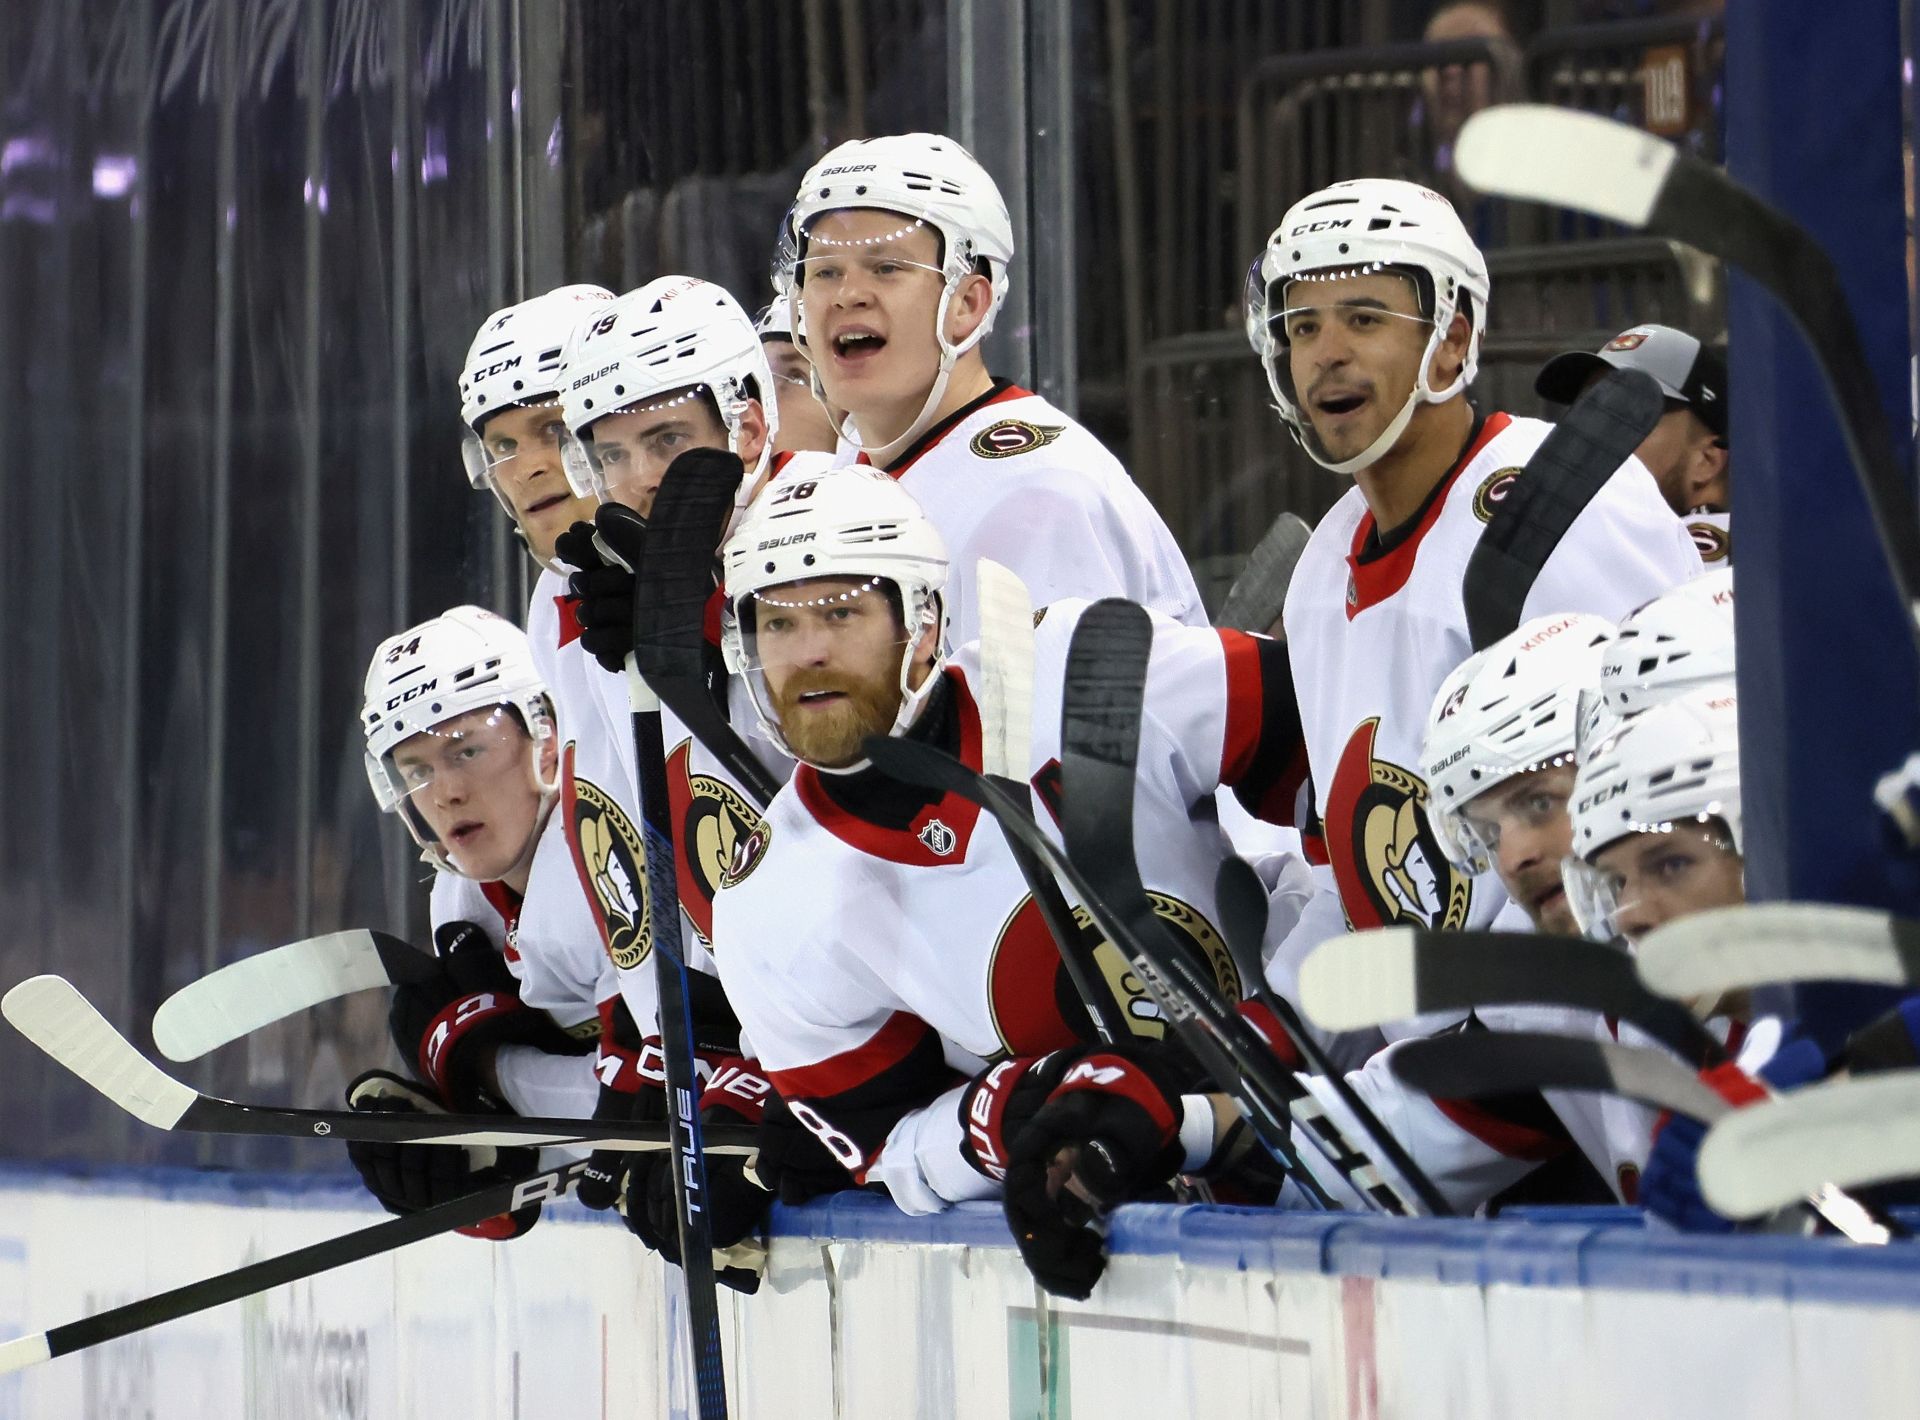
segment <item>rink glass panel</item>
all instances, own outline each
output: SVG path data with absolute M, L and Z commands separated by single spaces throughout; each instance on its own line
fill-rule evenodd
M 404 832 L 375 812 L 360 765 L 356 712 L 365 656 L 388 633 L 463 600 L 521 614 L 532 574 L 491 498 L 468 490 L 459 468 L 454 382 L 467 341 L 486 312 L 567 278 L 627 289 L 672 269 L 723 281 L 752 309 L 764 303 L 774 233 L 806 165 L 845 136 L 934 128 L 959 136 L 1001 177 L 1016 224 L 1014 291 L 989 348 L 993 366 L 1058 400 L 1109 442 L 1162 510 L 1213 602 L 1276 512 L 1321 512 L 1345 486 L 1308 463 L 1281 430 L 1241 327 L 1240 282 L 1265 233 L 1302 189 L 1379 171 L 1450 185 L 1433 85 L 1449 68 L 1483 74 L 1489 94 L 1547 97 L 1642 122 L 1648 55 L 1682 53 L 1684 142 L 1717 154 L 1718 28 L 1711 20 L 1569 35 L 1595 5 L 1541 0 L 1541 30 L 1480 51 L 1410 52 L 1430 7 L 1421 0 L 1078 0 L 1058 7 L 1029 0 L 184 0 L 17 0 L 0 12 L 0 364 L 11 434 L 0 442 L 0 588 L 14 648 L 1 696 L 1 985 L 49 969 L 68 975 L 141 1045 L 157 1001 L 213 966 L 297 937 L 353 925 L 425 934 L 425 875 Z M 1651 317 L 1719 334 L 1720 284 L 1673 249 L 1471 203 L 1468 218 L 1489 247 L 1496 288 L 1479 398 L 1526 413 L 1537 360 Z M 0 1034 L 0 1103 L 13 1156 L 338 1167 L 337 1151 L 265 1141 L 170 1140 L 121 1117 L 8 1033 Z M 363 1066 L 395 1063 L 378 999 L 326 1006 L 181 1071 L 197 1085 L 238 1098 L 324 1104 Z

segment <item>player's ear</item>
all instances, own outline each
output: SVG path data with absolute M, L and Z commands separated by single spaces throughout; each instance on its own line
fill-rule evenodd
M 744 464 L 751 469 L 764 451 L 767 438 L 767 427 L 763 404 L 759 397 L 747 402 L 741 416 L 736 442 L 736 451 Z
M 1445 389 L 1455 381 L 1464 367 L 1471 338 L 1472 326 L 1468 314 L 1457 309 L 1452 318 L 1445 336 L 1435 351 L 1428 368 L 1429 387 L 1435 390 Z
M 945 324 L 948 343 L 959 344 L 974 333 L 990 312 L 993 292 L 991 280 L 975 271 L 962 280 L 948 306 Z
M 1689 507 L 1725 507 L 1729 502 L 1729 451 L 1725 442 L 1705 430 L 1705 436 L 1693 449 L 1685 471 L 1685 495 Z

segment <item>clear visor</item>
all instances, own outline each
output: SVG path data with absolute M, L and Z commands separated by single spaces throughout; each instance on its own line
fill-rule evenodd
M 1694 820 L 1635 826 L 1633 832 L 1597 850 L 1589 860 L 1570 855 L 1562 863 L 1562 879 L 1571 912 L 1584 935 L 1607 943 L 1623 937 L 1634 941 L 1659 924 L 1739 899 L 1740 859 L 1723 824 L 1709 815 Z
M 562 463 L 569 486 L 578 497 L 645 508 L 675 457 L 693 446 L 708 429 L 707 412 L 716 402 L 705 383 L 681 389 L 664 398 L 638 400 L 595 418 L 576 433 L 566 435 L 562 448 Z
M 470 485 L 476 489 L 490 488 L 505 501 L 499 485 L 499 476 L 521 457 L 530 453 L 541 459 L 549 459 L 562 448 L 565 432 L 558 403 L 543 400 L 514 407 L 551 411 L 552 419 L 539 421 L 537 427 L 529 431 L 518 431 L 511 435 L 498 431 L 482 434 L 463 424 L 462 459 Z
M 454 716 L 407 738 L 378 760 L 369 757 L 369 778 L 382 810 L 398 813 L 426 854 L 441 866 L 486 881 L 503 876 L 524 855 L 539 828 L 552 782 L 542 774 L 542 754 L 552 735 L 551 723 L 542 716 L 530 735 L 512 706 L 496 705 Z
M 897 289 L 923 272 L 943 279 L 952 274 L 939 266 L 911 257 L 902 246 L 922 230 L 931 230 L 923 220 L 903 218 L 900 226 L 865 238 L 838 237 L 808 229 L 804 257 L 790 247 L 783 253 L 799 292 L 833 298 L 854 287 L 867 292 Z
M 1541 836 L 1565 822 L 1574 784 L 1570 757 L 1559 756 L 1518 771 L 1504 771 L 1506 778 L 1457 807 L 1438 809 L 1430 817 L 1442 847 L 1455 864 L 1473 875 L 1487 872 L 1496 864 L 1504 835 Z

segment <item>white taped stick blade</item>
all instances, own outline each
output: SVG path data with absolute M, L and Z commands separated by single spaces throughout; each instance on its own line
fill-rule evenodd
M 1645 132 L 1598 116 L 1548 105 L 1514 104 L 1486 108 L 1469 119 L 1460 132 L 1455 151 L 1456 169 L 1468 184 L 1481 192 L 1564 207 L 1636 227 L 1645 225 L 1678 153 L 1672 145 Z
M 1597 1042 L 1621 1094 L 1709 1123 L 1722 1117 L 1732 1108 L 1723 1097 L 1699 1080 L 1696 1073 L 1663 1051 L 1623 1046 L 1609 1042 Z
M 314 937 L 243 958 L 188 984 L 161 1003 L 152 1020 L 155 1047 L 170 1060 L 188 1062 L 285 1018 L 347 994 L 392 984 L 369 931 L 357 929 Z
M 55 975 L 40 975 L 19 983 L 0 998 L 0 1014 L 46 1054 L 118 1105 L 152 1127 L 171 1130 L 198 1096 L 194 1090 L 168 1076 L 138 1051 L 67 981 Z
M 36 1333 L 0 1343 L 0 1374 L 7 1374 L 50 1360 L 52 1355 L 46 1333 Z
M 975 594 L 979 610 L 983 773 L 1024 782 L 1029 773 L 1034 651 L 1033 612 L 1029 590 L 1017 574 L 988 558 L 977 563 Z
M 1344 935 L 1321 945 L 1302 962 L 1299 974 L 1300 1006 L 1313 1021 L 1324 1029 L 1335 1031 L 1362 1029 L 1412 1017 L 1419 1013 L 1415 972 L 1416 939 L 1412 928 L 1385 928 Z
M 1779 903 L 1711 909 L 1654 929 L 1636 948 L 1636 970 L 1649 989 L 1680 1000 L 1768 983 L 1829 980 L 1904 986 L 1908 981 L 1907 965 L 1893 942 L 1885 914 L 1866 909 L 1808 904 Z
M 1906 1070 L 1815 1085 L 1729 1114 L 1710 1129 L 1699 1154 L 1699 1178 L 1704 1197 L 1715 1210 L 1730 1218 L 1747 1219 L 1778 1211 L 1831 1184 L 1846 1188 L 1920 1177 L 1920 1070 Z

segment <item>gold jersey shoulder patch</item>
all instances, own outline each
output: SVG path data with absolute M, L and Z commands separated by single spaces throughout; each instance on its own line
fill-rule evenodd
M 1515 481 L 1524 471 L 1524 466 L 1509 466 L 1494 471 L 1483 480 L 1475 492 L 1473 500 L 1473 512 L 1482 523 L 1489 523 L 1495 509 L 1511 490 Z
M 972 452 L 979 457 L 993 459 L 1008 458 L 1051 444 L 1064 432 L 1064 426 L 1046 426 L 1019 419 L 1005 419 L 989 426 L 969 441 Z

